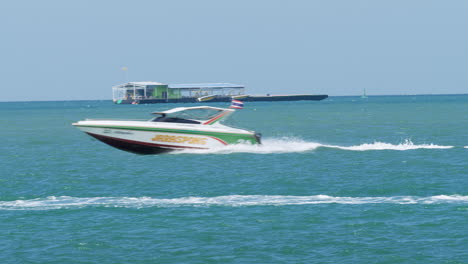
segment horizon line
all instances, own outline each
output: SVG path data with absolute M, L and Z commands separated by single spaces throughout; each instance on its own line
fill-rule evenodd
M 22 100 L 2 101 L 0 99 L 0 103 L 5 103 L 26 102 L 63 102 L 84 101 L 112 101 L 112 99 L 59 99 L 57 100 L 28 100 L 20 101 Z M 468 95 L 468 93 L 422 93 L 420 94 L 392 94 L 372 95 L 366 94 L 367 97 L 374 97 L 395 96 L 433 96 L 454 95 Z M 362 95 L 328 95 L 327 99 L 333 97 L 362 97 Z

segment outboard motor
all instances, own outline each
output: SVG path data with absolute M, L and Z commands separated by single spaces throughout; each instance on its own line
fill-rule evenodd
M 254 135 L 259 145 L 260 143 L 261 145 L 261 140 L 262 134 L 257 132 L 256 131 Z

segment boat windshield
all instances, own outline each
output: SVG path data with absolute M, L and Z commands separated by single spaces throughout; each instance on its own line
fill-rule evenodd
M 171 117 L 178 118 L 187 119 L 204 120 L 208 120 L 220 114 L 223 110 L 210 108 L 198 108 L 196 109 L 187 109 L 185 110 L 167 114 L 167 117 Z
M 180 111 L 174 112 L 157 113 L 162 116 L 157 117 L 152 120 L 154 122 L 165 122 L 186 123 L 190 123 L 199 124 L 204 121 L 209 120 L 219 115 L 223 112 L 223 109 L 207 108 L 197 108 L 193 109 L 185 109 Z

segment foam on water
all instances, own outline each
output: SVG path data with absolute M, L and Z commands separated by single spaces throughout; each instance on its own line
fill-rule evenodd
M 302 152 L 311 151 L 316 149 L 324 145 L 314 142 L 309 142 L 294 138 L 270 138 L 262 140 L 262 145 L 244 144 L 237 144 L 206 150 L 186 150 L 174 152 L 172 153 L 178 154 L 182 153 L 201 154 L 220 154 L 243 153 L 253 153 L 262 154 L 281 153 Z
M 400 151 L 420 149 L 449 149 L 454 147 L 452 146 L 443 146 L 432 144 L 425 144 L 415 145 L 412 141 L 407 139 L 402 143 L 396 145 L 388 143 L 376 141 L 371 144 L 363 144 L 355 146 L 346 147 L 338 146 L 326 146 L 328 147 L 341 149 L 346 150 L 358 151 L 377 150 L 396 150 Z
M 223 147 L 206 150 L 187 150 L 172 152 L 172 154 L 220 154 L 243 153 L 271 154 L 274 153 L 288 153 L 312 151 L 320 147 L 325 148 L 337 149 L 353 151 L 391 150 L 396 150 L 400 151 L 420 149 L 449 149 L 454 147 L 452 146 L 443 146 L 432 144 L 423 144 L 417 145 L 408 139 L 399 144 L 394 144 L 376 141 L 373 143 L 367 143 L 359 145 L 349 146 L 344 146 L 323 144 L 315 142 L 310 142 L 295 138 L 268 138 L 263 140 L 261 145 L 241 144 L 230 145 Z
M 0 210 L 43 210 L 66 209 L 75 209 L 89 207 L 113 207 L 136 208 L 161 207 L 202 206 L 226 206 L 230 207 L 247 206 L 276 206 L 299 205 L 324 204 L 348 204 L 352 205 L 367 204 L 468 204 L 468 196 L 456 195 L 441 195 L 425 197 L 411 196 L 375 197 L 337 197 L 325 195 L 301 196 L 261 195 L 227 195 L 229 196 L 205 197 L 188 197 L 164 199 L 145 197 L 97 197 L 83 198 L 66 196 L 41 198 L 27 200 L 5 201 L 0 201 Z

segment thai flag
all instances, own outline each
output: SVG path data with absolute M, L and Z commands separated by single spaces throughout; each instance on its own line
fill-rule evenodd
M 232 100 L 230 108 L 240 109 L 244 109 L 243 108 L 244 105 L 242 101 L 236 100 Z

